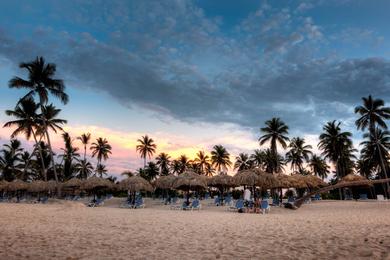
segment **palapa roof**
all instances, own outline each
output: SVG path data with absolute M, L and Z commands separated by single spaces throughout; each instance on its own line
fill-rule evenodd
M 46 191 L 48 187 L 46 182 L 39 180 L 31 182 L 28 186 L 28 191 L 33 192 L 41 192 Z
M 209 178 L 207 178 L 207 184 L 208 186 L 219 187 L 232 187 L 237 186 L 234 181 L 233 177 L 229 175 L 225 174 L 218 174 L 220 175 L 216 175 Z
M 175 181 L 173 185 L 174 189 L 188 190 L 203 189 L 207 188 L 207 182 L 205 177 L 198 174 L 191 170 L 188 170 L 178 176 Z
M 55 191 L 57 187 L 63 185 L 63 183 L 58 183 L 57 185 L 56 181 L 52 180 L 48 181 L 46 184 L 48 192 L 49 191 Z
M 306 183 L 309 188 L 315 188 L 324 187 L 328 185 L 328 184 L 318 177 L 310 174 L 311 175 L 305 175 L 304 178 L 306 179 Z
M 119 183 L 119 188 L 123 190 L 127 190 L 131 192 L 142 191 L 140 190 L 147 191 L 153 191 L 153 188 L 151 184 L 145 179 L 139 176 L 132 176 L 123 180 Z
M 154 183 L 155 187 L 162 189 L 169 189 L 173 188 L 173 185 L 177 177 L 173 175 L 165 175 L 167 176 L 162 176 L 157 179 Z
M 360 186 L 371 185 L 372 185 L 368 179 L 363 176 L 354 174 L 349 174 L 345 176 L 338 182 L 341 183 L 353 183 L 357 184 L 358 182 L 362 185 Z
M 67 181 L 62 185 L 65 187 L 80 187 L 82 185 L 83 181 L 81 179 L 75 178 L 73 178 Z
M 265 172 L 260 169 L 256 168 L 255 168 L 253 169 L 252 169 L 240 171 L 233 177 L 234 183 L 238 186 L 244 185 L 253 186 L 258 186 L 265 189 L 277 187 L 279 183 L 277 179 L 271 174 Z
M 279 173 L 274 174 L 274 176 L 278 181 L 277 187 L 276 185 L 275 188 L 291 188 L 292 186 L 292 184 L 290 176 L 285 174 Z
M 9 182 L 7 186 L 7 190 L 12 191 L 22 190 L 26 190 L 28 187 L 28 183 L 25 182 L 21 180 L 17 179 L 18 180 L 15 180 L 11 182 Z
M 308 186 L 307 182 L 306 177 L 300 174 L 294 174 L 290 176 L 290 179 L 291 187 L 296 188 L 307 188 Z
M 93 176 L 84 181 L 81 186 L 81 189 L 87 190 L 91 190 L 99 188 L 108 188 L 112 186 L 111 182 L 107 179 L 101 178 L 94 176 Z
M 1 180 L 0 183 L 0 190 L 6 190 L 8 186 L 9 182 L 5 181 L 6 180 Z

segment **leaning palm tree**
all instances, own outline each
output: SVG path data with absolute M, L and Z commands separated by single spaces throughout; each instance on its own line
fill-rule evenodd
M 250 159 L 249 155 L 245 153 L 241 153 L 235 158 L 236 160 L 234 164 L 234 170 L 236 170 L 237 168 L 238 171 L 245 170 L 252 168 L 253 165 L 251 160 Z
M 293 171 L 297 171 L 300 172 L 303 170 L 303 166 L 304 161 L 309 161 L 309 156 L 313 153 L 309 150 L 313 148 L 312 147 L 311 145 L 305 145 L 305 142 L 303 138 L 302 138 L 297 137 L 292 139 L 289 145 L 290 149 L 287 153 L 286 156 L 287 162 L 291 163 L 291 167 Z
M 59 99 L 65 105 L 68 101 L 68 96 L 65 92 L 65 86 L 62 80 L 53 78 L 56 72 L 56 65 L 52 63 L 45 63 L 44 57 L 37 57 L 35 60 L 27 63 L 20 63 L 19 67 L 28 70 L 28 81 L 19 77 L 15 77 L 10 80 L 9 85 L 10 88 L 27 89 L 28 93 L 22 97 L 20 101 L 33 97 L 37 95 L 39 99 L 39 103 L 41 111 L 41 116 L 43 120 L 41 119 L 43 131 L 47 133 L 44 135 L 48 138 L 48 127 L 44 118 L 45 114 L 44 111 L 49 99 L 49 94 L 50 94 Z M 52 164 L 56 180 L 58 183 L 58 179 L 54 160 L 53 151 L 49 139 L 48 140 L 49 147 L 52 159 Z
M 49 148 L 52 166 L 52 167 L 57 184 L 59 180 L 58 177 L 56 167 L 57 169 L 54 159 L 54 153 L 52 148 L 51 141 L 49 133 L 49 130 L 51 130 L 55 133 L 57 133 L 57 130 L 63 131 L 62 127 L 59 125 L 65 124 L 68 122 L 66 120 L 57 118 L 58 114 L 60 113 L 61 109 L 58 109 L 52 104 L 48 105 L 46 105 L 42 107 L 41 108 L 42 112 L 42 116 L 39 119 L 40 125 L 43 127 L 38 128 L 38 129 L 37 133 L 41 135 L 45 135 L 47 142 Z
M 143 157 L 144 161 L 144 169 L 146 166 L 146 157 L 152 158 L 151 157 L 156 151 L 157 145 L 155 144 L 153 139 L 148 137 L 148 135 L 144 135 L 146 136 L 143 136 L 139 139 L 136 141 L 139 143 L 136 147 L 136 151 L 140 153 L 142 159 Z
M 92 144 L 90 148 L 92 151 L 92 157 L 97 157 L 97 165 L 96 169 L 98 169 L 101 164 L 102 160 L 106 160 L 109 158 L 109 154 L 111 154 L 112 147 L 111 146 L 108 142 L 106 138 L 98 137 L 100 138 L 96 139 L 96 142 L 92 143 Z
M 387 170 L 389 167 L 388 162 L 390 158 L 389 154 L 390 144 L 390 132 L 386 130 L 382 131 L 380 128 L 376 128 L 374 133 L 367 133 L 363 135 L 363 139 L 367 139 L 360 144 L 363 145 L 362 153 L 367 158 L 376 166 L 382 170 L 383 178 L 388 178 Z M 389 183 L 387 183 L 387 189 L 389 192 L 390 188 Z
M 23 133 L 28 141 L 32 136 L 35 143 L 35 147 L 38 148 L 39 155 L 40 159 L 42 176 L 44 176 L 46 182 L 47 181 L 46 168 L 44 164 L 43 159 L 41 148 L 38 144 L 38 140 L 37 133 L 37 129 L 39 126 L 37 123 L 39 116 L 37 113 L 38 108 L 39 108 L 32 98 L 27 98 L 22 100 L 21 100 L 14 110 L 6 110 L 6 114 L 15 118 L 17 120 L 8 121 L 3 127 L 16 127 L 16 128 L 11 135 L 11 138 L 15 138 L 18 135 Z
M 279 143 L 284 149 L 288 146 L 286 142 L 290 139 L 287 137 L 288 131 L 288 127 L 284 122 L 279 119 L 281 118 L 272 118 L 272 119 L 265 122 L 266 126 L 260 129 L 262 133 L 264 133 L 259 139 L 260 145 L 262 145 L 267 142 L 269 141 L 270 143 L 270 147 L 271 151 L 275 154 L 277 154 L 277 144 Z
M 368 97 L 362 97 L 363 105 L 355 107 L 355 113 L 360 115 L 360 118 L 355 121 L 357 128 L 364 131 L 367 127 L 371 134 L 374 134 L 375 130 L 377 126 L 387 130 L 387 126 L 385 122 L 386 119 L 390 119 L 390 107 L 384 107 L 384 101 L 380 99 L 373 99 L 370 94 Z
M 169 174 L 170 160 L 171 157 L 168 154 L 164 153 L 160 153 L 156 158 L 156 163 L 159 168 L 160 175 L 167 175 Z
M 216 145 L 213 148 L 212 152 L 211 150 L 211 158 L 212 166 L 216 168 L 216 169 L 219 173 L 222 171 L 227 171 L 229 167 L 233 166 L 232 165 L 232 163 L 230 160 L 230 155 L 226 149 L 226 148 L 221 145 Z
M 322 151 L 322 155 L 331 162 L 335 165 L 336 171 L 336 176 L 338 180 L 341 176 L 340 175 L 340 166 L 339 168 L 341 158 L 346 158 L 346 152 L 350 152 L 352 145 L 352 139 L 351 141 L 352 134 L 349 132 L 343 132 L 340 127 L 341 122 L 332 121 L 327 123 L 323 128 L 323 132 L 319 138 L 320 142 L 319 142 L 318 146 Z M 341 194 L 341 190 L 339 190 L 340 199 L 342 198 Z
M 329 167 L 324 159 L 323 160 L 320 156 L 313 154 L 309 162 L 309 166 L 314 174 L 319 177 L 323 180 L 327 177 L 330 171 L 329 172 Z
M 84 147 L 84 160 L 86 160 L 86 154 L 87 146 L 89 143 L 91 138 L 91 134 L 89 133 L 84 133 L 80 136 L 76 138 L 79 140 L 80 140 Z
M 211 165 L 210 158 L 204 151 L 199 151 L 196 155 L 196 159 L 195 157 L 194 162 L 199 169 L 199 170 L 202 175 L 206 175 L 206 176 L 211 173 L 207 172 Z

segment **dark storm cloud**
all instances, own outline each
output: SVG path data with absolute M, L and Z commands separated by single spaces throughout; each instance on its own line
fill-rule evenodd
M 142 106 L 159 114 L 168 115 L 180 120 L 192 122 L 196 120 L 215 123 L 228 122 L 256 129 L 266 120 L 274 116 L 282 117 L 292 129 L 307 133 L 319 132 L 322 122 L 333 119 L 350 120 L 353 116 L 353 106 L 359 103 L 361 97 L 370 94 L 390 100 L 389 88 L 390 62 L 382 58 L 340 59 L 312 55 L 326 36 L 310 17 L 294 17 L 290 10 L 272 11 L 268 5 L 252 14 L 236 28 L 232 36 L 227 36 L 219 30 L 219 21 L 206 18 L 200 9 L 191 4 L 175 1 L 163 4 L 149 0 L 147 6 L 134 4 L 132 13 L 128 8 L 115 8 L 115 15 L 108 11 L 113 7 L 108 3 L 104 10 L 94 10 L 95 17 L 89 17 L 87 13 L 78 13 L 75 17 L 86 26 L 94 29 L 100 26 L 109 39 L 100 40 L 91 33 L 77 33 L 60 32 L 50 28 L 39 28 L 32 36 L 19 40 L 4 31 L 0 32 L 0 55 L 13 62 L 26 61 L 37 55 L 43 55 L 57 64 L 62 75 L 70 84 L 108 93 L 126 106 Z M 38 33 L 40 41 L 33 40 Z

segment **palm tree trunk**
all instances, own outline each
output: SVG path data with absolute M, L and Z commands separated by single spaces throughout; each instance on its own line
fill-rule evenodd
M 385 166 L 383 160 L 382 154 L 381 153 L 379 149 L 378 152 L 379 150 L 379 155 L 381 163 L 382 170 L 385 176 L 385 178 L 388 178 Z M 385 195 L 386 193 L 387 198 L 389 198 L 389 194 L 390 186 L 388 182 L 386 182 L 386 185 L 387 191 L 384 191 Z
M 86 145 L 84 145 L 84 162 L 86 159 Z
M 43 158 L 42 150 L 40 145 L 37 140 L 35 132 L 32 130 L 33 137 L 35 142 L 38 149 L 40 159 L 41 163 L 41 171 L 45 181 L 47 181 L 47 176 L 46 169 Z
M 336 172 L 337 180 L 339 181 L 340 178 L 339 173 L 339 164 L 337 160 L 336 165 Z M 339 188 L 338 191 L 339 195 L 339 199 L 341 200 L 343 199 L 342 194 L 341 188 Z

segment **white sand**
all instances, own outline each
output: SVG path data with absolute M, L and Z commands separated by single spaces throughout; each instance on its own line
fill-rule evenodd
M 251 214 L 242 214 L 223 211 L 221 207 L 207 207 L 199 212 L 169 211 L 166 206 L 157 206 L 155 202 L 147 201 L 148 208 L 135 210 L 115 208 L 119 203 L 117 199 L 113 199 L 103 208 L 88 208 L 77 202 L 58 202 L 42 205 L 0 203 L 0 259 L 18 259 L 22 258 L 39 259 L 57 258 L 62 259 L 234 259 L 240 258 L 267 259 L 390 259 L 390 202 L 318 202 L 307 205 L 296 211 L 274 207 L 269 215 Z

